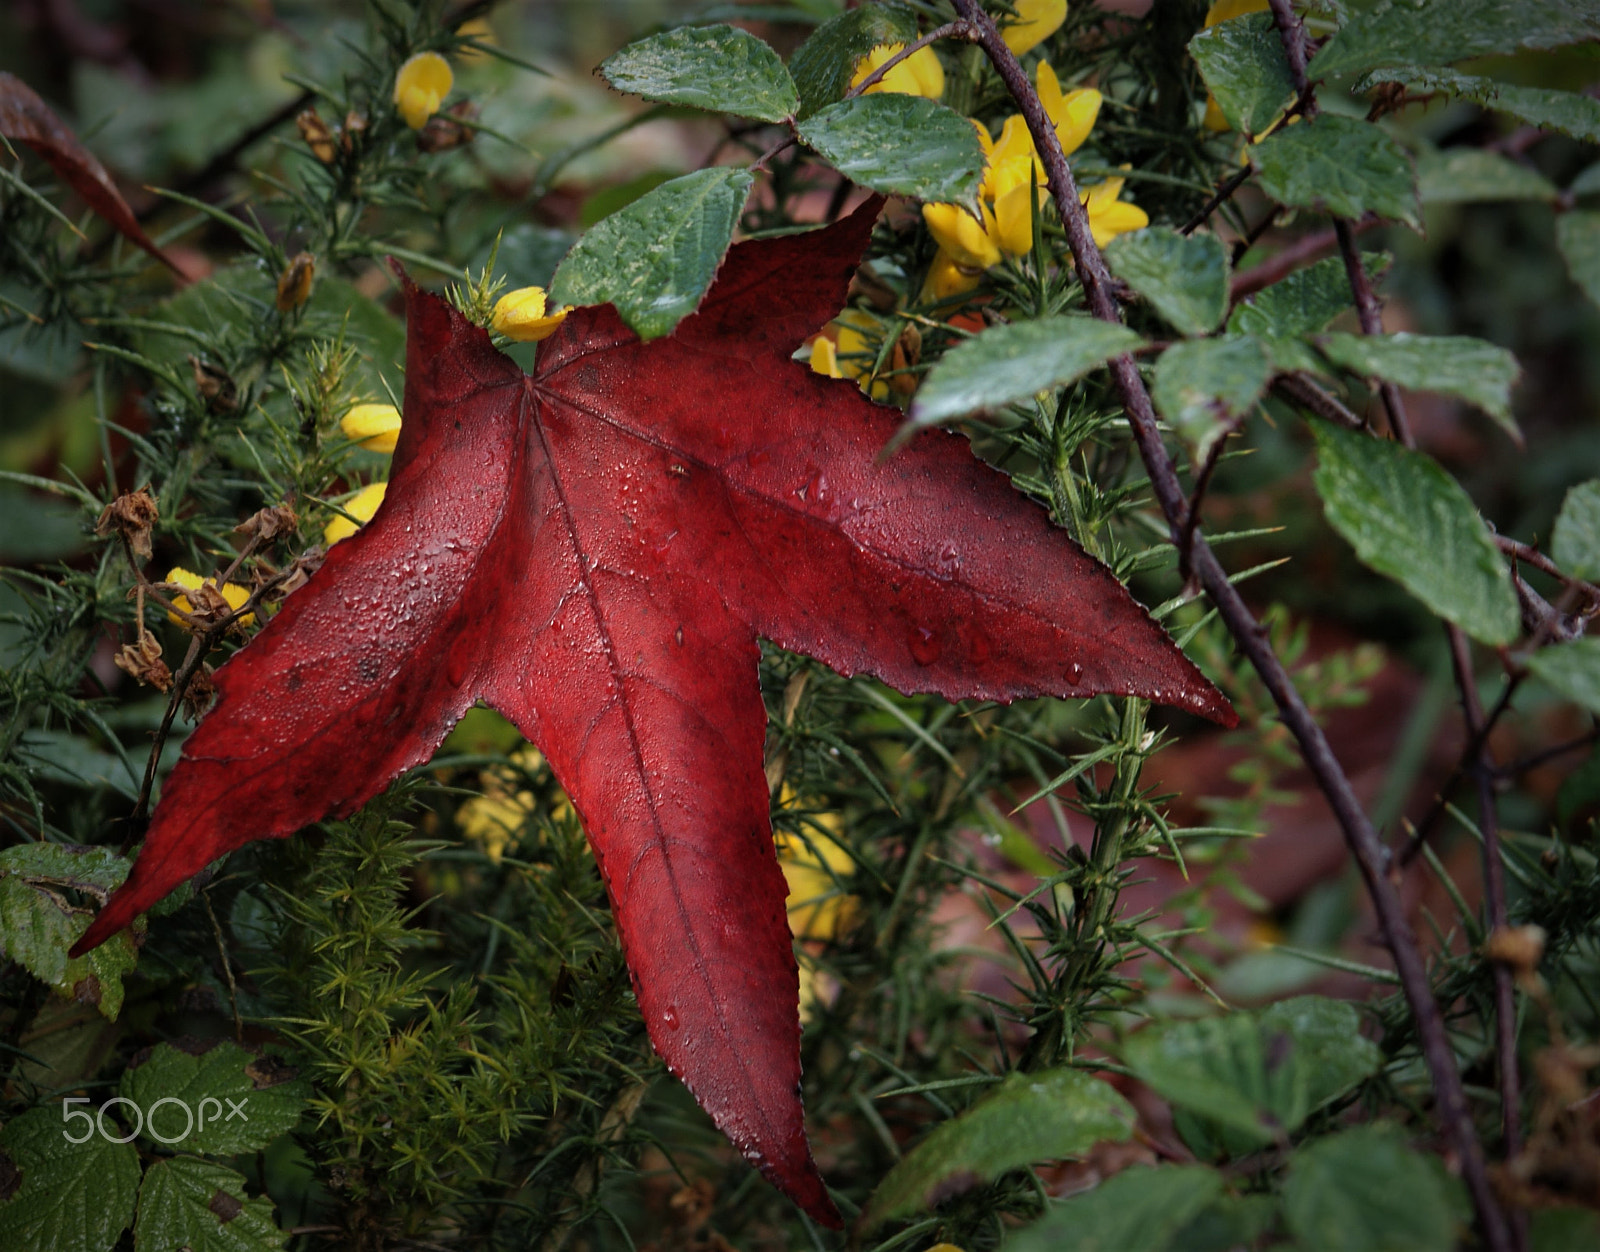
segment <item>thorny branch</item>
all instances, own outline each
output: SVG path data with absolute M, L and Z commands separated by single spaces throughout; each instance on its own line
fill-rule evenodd
M 1199 527 L 1193 528 L 1189 563 L 1233 638 L 1260 675 L 1335 814 L 1366 885 L 1416 1023 L 1449 1140 L 1460 1160 L 1491 1252 L 1510 1252 L 1506 1220 L 1491 1189 L 1454 1056 L 1418 944 L 1388 872 L 1388 855 L 1324 735 L 1295 688 L 1262 627 L 1232 584 Z M 1077 188 L 1055 130 L 1022 68 L 977 0 L 954 0 L 958 12 L 976 29 L 978 40 L 1024 117 L 1046 168 L 1048 180 L 1092 315 L 1107 322 L 1120 322 L 1105 261 L 1093 239 Z M 1163 444 L 1151 399 L 1131 354 L 1114 359 L 1111 369 L 1155 494 L 1177 544 L 1183 539 L 1190 516 L 1172 459 Z M 1287 11 L 1285 0 L 1273 1 Z

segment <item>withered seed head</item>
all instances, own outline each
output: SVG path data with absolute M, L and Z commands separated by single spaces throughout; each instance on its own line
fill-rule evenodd
M 292 259 L 277 281 L 276 307 L 281 312 L 288 312 L 304 304 L 310 293 L 315 271 L 315 259 L 310 253 L 301 251 Z
M 474 136 L 472 127 L 461 125 L 462 121 L 475 119 L 478 113 L 478 107 L 470 101 L 460 101 L 445 113 L 434 115 L 417 133 L 417 144 L 424 152 L 435 153 L 471 143 Z
M 191 365 L 197 391 L 206 402 L 211 412 L 233 412 L 237 407 L 237 388 L 233 379 L 226 372 L 190 353 L 188 360 Z
M 332 165 L 337 157 L 337 149 L 330 129 L 313 107 L 305 110 L 295 117 L 296 127 L 318 161 L 326 165 Z
M 102 537 L 117 533 L 126 539 L 135 557 L 146 560 L 152 555 L 151 531 L 159 516 L 156 498 L 150 495 L 148 483 L 145 487 L 118 497 L 105 507 L 96 522 L 95 533 Z
M 153 686 L 160 692 L 166 692 L 171 686 L 172 676 L 169 668 L 162 659 L 162 648 L 154 636 L 143 631 L 137 643 L 122 646 L 113 659 L 115 665 L 141 683 Z
M 208 664 L 203 664 L 192 676 L 183 696 L 182 707 L 185 718 L 192 722 L 197 721 L 209 708 L 216 695 L 216 689 L 213 679 L 214 669 Z
M 234 528 L 234 533 L 248 539 L 258 537 L 262 543 L 269 542 L 281 535 L 293 533 L 297 526 L 297 515 L 288 502 L 279 505 L 263 508 Z

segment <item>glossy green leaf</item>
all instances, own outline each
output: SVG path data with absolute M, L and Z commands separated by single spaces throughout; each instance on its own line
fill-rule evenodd
M 1287 338 L 1317 333 L 1337 316 L 1354 306 L 1347 275 L 1342 259 L 1336 256 L 1321 261 L 1293 273 L 1236 305 L 1226 327 L 1230 333 L 1255 335 L 1267 338 Z M 1364 253 L 1361 259 L 1369 279 L 1378 280 L 1387 270 L 1391 259 L 1387 253 Z
M 1263 343 L 1245 335 L 1179 342 L 1167 350 L 1157 362 L 1152 396 L 1160 413 L 1201 459 L 1230 423 L 1248 415 L 1269 382 L 1273 363 Z
M 1584 637 L 1568 642 L 1540 649 L 1527 659 L 1527 665 L 1530 672 L 1558 695 L 1579 705 L 1593 713 L 1600 714 L 1600 637 Z
M 1600 305 L 1600 211 L 1573 211 L 1560 216 L 1556 223 L 1558 245 L 1573 279 L 1591 300 Z
M 35 1252 L 110 1252 L 133 1218 L 140 1171 L 138 1154 L 131 1144 L 110 1143 L 93 1124 L 93 1109 L 87 1110 L 87 1137 L 84 1104 L 71 1107 L 79 1115 L 64 1121 L 62 1114 L 69 1106 L 50 1104 L 27 1111 L 8 1122 L 0 1132 L 0 1167 L 7 1163 L 19 1174 L 0 1168 L 10 1194 L 0 1204 L 0 1247 Z
M 843 174 L 859 184 L 884 193 L 903 195 L 931 202 L 974 204 L 985 160 L 971 121 L 942 105 L 921 97 L 886 92 L 865 95 L 823 108 L 799 125 L 800 137 Z
M 630 328 L 646 340 L 668 335 L 681 319 L 694 311 L 726 253 L 754 176 L 742 167 L 713 167 L 671 180 L 598 223 L 577 242 L 558 268 L 552 281 L 552 297 L 557 303 L 577 305 L 612 303 Z
M 143 1062 L 125 1070 L 119 1093 L 133 1101 L 142 1112 L 144 1137 L 180 1151 L 226 1155 L 259 1150 L 297 1124 L 309 1098 L 309 1086 L 295 1076 L 295 1071 L 270 1056 L 259 1056 L 231 1043 L 221 1042 L 197 1056 L 166 1044 L 157 1045 Z
M 1471 101 L 1489 109 L 1510 115 L 1533 126 L 1558 131 L 1587 142 L 1600 142 L 1600 100 L 1578 93 L 1517 85 L 1442 68 L 1410 65 L 1376 71 L 1364 81 L 1372 83 L 1402 82 L 1417 93 L 1441 93 Z
M 276 1225 L 271 1199 L 248 1197 L 245 1177 L 229 1168 L 196 1157 L 182 1155 L 154 1162 L 147 1171 L 139 1195 L 139 1208 L 135 1236 L 135 1252 L 264 1252 L 284 1246 L 288 1236 Z
M 1297 1152 L 1290 1162 L 1283 1198 L 1287 1226 L 1302 1246 L 1324 1252 L 1450 1252 L 1456 1245 L 1455 1216 L 1439 1172 L 1423 1157 L 1409 1148 L 1394 1129 L 1380 1125 L 1368 1125 L 1315 1141 Z
M 908 44 L 918 37 L 915 13 L 891 4 L 864 4 L 841 13 L 821 24 L 792 56 L 789 69 L 800 99 L 801 119 L 842 98 L 859 61 L 879 44 L 897 43 Z
M 862 1222 L 867 1227 L 937 1205 L 945 1198 L 1011 1170 L 1037 1162 L 1084 1154 L 1097 1142 L 1129 1139 L 1135 1118 L 1134 1110 L 1110 1085 L 1078 1069 L 1062 1068 L 1030 1074 L 1014 1073 L 963 1114 L 939 1125 L 895 1166 L 874 1193 Z
M 1430 609 L 1491 646 L 1513 642 L 1519 632 L 1520 612 L 1508 571 L 1484 521 L 1464 489 L 1430 458 L 1394 443 L 1319 422 L 1313 425 L 1320 459 L 1314 478 L 1329 523 L 1351 544 L 1365 565 L 1398 581 Z
M 599 71 L 615 89 L 653 100 L 776 122 L 794 114 L 800 105 L 795 86 L 777 54 L 765 42 L 744 31 L 725 25 L 681 27 L 642 39 L 621 49 L 602 63 Z
M 1414 174 L 1409 156 L 1380 126 L 1361 120 L 1325 113 L 1310 121 L 1284 127 L 1249 150 L 1265 193 L 1289 207 L 1313 209 L 1354 219 L 1368 212 L 1420 227 L 1420 213 Z
M 1514 437 L 1520 439 L 1510 408 L 1511 390 L 1520 372 L 1516 359 L 1509 351 L 1475 338 L 1455 336 L 1426 336 L 1403 333 L 1370 336 L 1335 332 L 1317 340 L 1318 347 L 1335 364 L 1362 375 L 1381 379 L 1414 390 L 1430 391 L 1456 396 L 1483 409 Z
M 1567 493 L 1553 528 L 1551 554 L 1566 573 L 1576 577 L 1592 581 L 1600 579 L 1600 480 L 1591 480 L 1572 487 Z
M 1162 1166 L 1154 1168 L 1134 1167 L 1118 1173 L 1090 1191 L 1053 1206 L 1041 1221 L 1006 1240 L 1003 1252 L 1167 1252 L 1177 1234 L 1223 1192 L 1223 1176 L 1206 1166 Z
M 1219 23 L 1204 30 L 1193 38 L 1188 46 L 1214 99 L 1233 129 L 1249 136 L 1258 134 L 1272 123 L 1295 96 L 1294 84 L 1281 39 L 1270 13 L 1248 15 Z
M 125 997 L 122 978 L 136 967 L 138 956 L 132 932 L 125 932 L 80 958 L 68 959 L 67 951 L 92 922 L 94 912 L 71 903 L 65 892 L 69 889 L 98 896 L 101 900 L 126 877 L 129 862 L 110 848 L 37 843 L 16 845 L 0 853 L 0 951 L 64 996 L 96 1004 L 103 1015 L 114 1021 Z
M 1517 200 L 1554 201 L 1559 194 L 1558 189 L 1540 174 L 1500 154 L 1481 149 L 1464 147 L 1441 150 L 1429 150 L 1420 155 L 1417 162 L 1419 193 L 1424 204 Z
M 1412 64 L 1444 65 L 1475 57 L 1506 53 L 1518 48 L 1551 48 L 1600 38 L 1600 12 L 1590 0 L 1447 0 L 1398 0 L 1353 18 L 1330 38 L 1309 64 L 1312 79 L 1359 73 L 1385 66 Z
M 917 425 L 926 425 L 1028 399 L 1039 392 L 1070 383 L 1115 356 L 1135 349 L 1142 341 L 1136 333 L 1123 326 L 1083 316 L 1062 315 L 992 327 L 952 348 L 932 368 L 919 390 L 910 414 Z
M 1211 332 L 1222 319 L 1227 306 L 1229 267 L 1222 241 L 1208 232 L 1198 232 L 1186 237 L 1167 227 L 1152 227 L 1120 235 L 1106 247 L 1106 258 L 1114 273 L 1148 301 L 1167 322 L 1186 336 Z

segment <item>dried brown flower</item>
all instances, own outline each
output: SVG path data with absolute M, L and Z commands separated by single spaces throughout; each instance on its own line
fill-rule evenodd
M 162 693 L 168 691 L 172 682 L 172 673 L 162 658 L 162 648 L 153 635 L 141 630 L 140 636 L 136 643 L 124 645 L 114 657 L 113 663 L 140 683 L 152 686 Z
M 304 304 L 310 293 L 315 271 L 315 259 L 309 252 L 300 252 L 293 257 L 288 266 L 278 278 L 276 292 L 276 307 L 281 312 L 288 312 Z
M 326 165 L 334 164 L 338 154 L 332 132 L 314 108 L 308 108 L 295 117 L 296 127 L 318 161 Z
M 119 496 L 105 507 L 96 522 L 95 533 L 103 537 L 115 532 L 127 541 L 134 556 L 140 559 L 148 559 L 152 554 L 151 531 L 159 516 L 157 500 L 151 495 L 147 486 Z

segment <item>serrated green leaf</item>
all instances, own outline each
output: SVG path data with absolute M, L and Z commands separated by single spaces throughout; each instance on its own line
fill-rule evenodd
M 15 846 L 0 853 L 0 951 L 64 996 L 96 1004 L 103 1015 L 114 1021 L 125 997 L 121 978 L 136 968 L 138 957 L 131 932 L 123 932 L 86 955 L 68 960 L 67 952 L 93 920 L 93 911 L 73 905 L 63 892 L 67 889 L 86 891 L 103 898 L 126 877 L 128 861 L 108 848 L 36 843 Z
M 1551 554 L 1564 571 L 1572 576 L 1591 581 L 1600 580 L 1600 480 L 1591 480 L 1572 487 L 1567 493 L 1553 528 Z
M 1378 1046 L 1360 1034 L 1361 1016 L 1356 1006 L 1347 1001 L 1308 994 L 1280 1001 L 1260 1010 L 1256 1017 L 1269 1039 L 1278 1032 L 1292 1040 L 1295 1062 L 1306 1070 L 1306 1091 L 1309 1109 L 1313 1111 L 1345 1094 L 1380 1068 L 1384 1058 Z
M 1408 65 L 1400 67 L 1377 70 L 1363 80 L 1363 86 L 1399 82 L 1420 93 L 1442 93 L 1476 103 L 1486 108 L 1513 116 L 1533 126 L 1562 132 L 1588 142 L 1600 142 L 1600 100 L 1578 93 L 1517 85 L 1437 67 Z
M 1420 212 L 1414 174 L 1409 155 L 1381 127 L 1365 121 L 1324 113 L 1309 121 L 1284 127 L 1249 150 L 1264 192 L 1286 206 L 1320 210 L 1336 216 L 1355 218 L 1368 211 L 1420 227 Z
M 930 202 L 974 204 L 985 160 L 975 130 L 967 118 L 931 100 L 898 93 L 870 93 L 819 110 L 799 126 L 799 137 L 851 180 L 877 191 L 908 196 Z
M 761 39 L 725 24 L 700 27 L 683 27 L 642 39 L 623 48 L 600 64 L 600 72 L 615 89 L 650 100 L 683 105 L 779 123 L 796 112 L 800 102 L 794 85 L 776 52 Z
M 892 4 L 867 4 L 845 11 L 821 24 L 793 55 L 788 67 L 801 102 L 798 116 L 802 119 L 842 98 L 859 61 L 879 44 L 897 43 L 908 44 L 917 38 L 916 14 Z
M 140 1170 L 138 1154 L 131 1144 L 109 1142 L 92 1126 L 86 1138 L 83 1116 L 63 1121 L 61 1104 L 32 1109 L 9 1121 L 0 1132 L 0 1152 L 20 1174 L 16 1190 L 0 1206 L 0 1246 L 31 1252 L 109 1252 L 133 1219 Z M 76 1145 L 66 1137 L 85 1139 Z
M 1335 332 L 1317 339 L 1317 346 L 1335 364 L 1362 375 L 1379 378 L 1410 389 L 1454 395 L 1483 409 L 1516 439 L 1521 438 L 1510 410 L 1511 389 L 1520 372 L 1516 359 L 1509 351 L 1477 339 L 1457 336 L 1425 336 L 1402 333 L 1370 336 Z
M 1333 1135 L 1302 1148 L 1291 1160 L 1284 1189 L 1284 1210 L 1289 1230 L 1303 1246 L 1325 1252 L 1448 1252 L 1456 1246 L 1455 1221 L 1450 1200 L 1437 1173 L 1422 1156 L 1408 1148 L 1395 1129 L 1372 1124 Z
M 1194 451 L 1197 460 L 1205 457 L 1213 440 L 1234 420 L 1247 416 L 1263 392 L 1272 373 L 1272 361 L 1263 344 L 1248 336 L 1226 336 L 1214 339 L 1200 339 L 1172 345 L 1157 362 L 1153 390 L 1156 406 L 1166 420 Z
M 1163 1166 L 1154 1168 L 1136 1167 L 1123 1170 L 1088 1192 L 1053 1206 L 1041 1221 L 1007 1239 L 1004 1252 L 1168 1252 L 1176 1235 L 1222 1193 L 1223 1179 L 1219 1172 L 1206 1166 Z
M 1560 216 L 1556 223 L 1558 245 L 1573 279 L 1591 300 L 1600 305 L 1600 211 L 1573 211 Z
M 275 1222 L 270 1198 L 248 1198 L 245 1177 L 225 1167 L 193 1156 L 178 1156 L 151 1164 L 139 1193 L 139 1208 L 135 1236 L 135 1252 L 266 1252 L 283 1246 L 287 1238 Z
M 1332 257 L 1295 272 L 1236 306 L 1227 323 L 1228 333 L 1256 335 L 1268 339 L 1291 338 L 1320 332 L 1337 316 L 1354 305 L 1342 258 Z M 1364 253 L 1361 258 L 1369 279 L 1376 280 L 1386 272 L 1391 259 L 1387 253 Z
M 1508 571 L 1480 514 L 1462 487 L 1430 458 L 1392 442 L 1314 422 L 1319 459 L 1314 481 L 1329 522 L 1352 546 L 1365 565 L 1398 581 L 1429 608 L 1486 644 L 1512 643 L 1520 627 L 1520 612 Z
M 558 267 L 551 284 L 551 298 L 560 304 L 614 304 L 623 320 L 645 341 L 667 335 L 698 305 L 727 250 L 754 176 L 743 167 L 713 167 L 671 180 L 598 223 L 577 242 Z
M 1505 53 L 1518 48 L 1551 48 L 1600 38 L 1600 13 L 1590 0 L 1431 0 L 1399 0 L 1356 17 L 1334 34 L 1312 60 L 1307 70 L 1312 79 L 1341 76 L 1387 66 L 1410 64 L 1444 65 L 1479 56 Z
M 1600 714 L 1600 638 L 1585 637 L 1541 649 L 1528 658 L 1526 663 L 1531 673 L 1560 696 L 1576 703 L 1593 713 Z
M 1554 201 L 1559 195 L 1558 189 L 1540 174 L 1497 153 L 1475 148 L 1453 148 L 1444 150 L 1431 149 L 1420 154 L 1417 161 L 1419 194 L 1424 205 L 1433 204 L 1517 200 Z
M 1207 334 L 1218 325 L 1227 307 L 1229 266 L 1222 242 L 1207 231 L 1186 237 L 1167 227 L 1151 227 L 1119 235 L 1106 247 L 1106 258 L 1114 273 L 1148 301 L 1169 324 L 1185 335 Z
M 1123 326 L 1082 316 L 1061 315 L 990 328 L 950 349 L 932 369 L 919 390 L 911 411 L 913 422 L 923 426 L 1028 399 L 1039 392 L 1070 383 L 1115 356 L 1132 350 L 1143 341 L 1136 333 Z
M 231 1043 L 221 1042 L 197 1056 L 165 1044 L 157 1045 L 143 1063 L 126 1069 L 119 1090 L 142 1111 L 144 1136 L 169 1148 L 190 1152 L 226 1155 L 259 1150 L 297 1124 L 309 1098 L 309 1085 L 275 1058 L 259 1056 Z
M 863 1219 L 865 1228 L 936 1205 L 943 1197 L 1035 1162 L 1080 1155 L 1100 1141 L 1129 1139 L 1135 1118 L 1134 1110 L 1111 1086 L 1078 1069 L 1062 1068 L 1030 1074 L 1014 1073 L 963 1114 L 939 1125 L 895 1166 L 874 1193 Z
M 1202 31 L 1192 39 L 1188 47 L 1213 98 L 1233 129 L 1249 137 L 1260 133 L 1272 123 L 1295 96 L 1293 78 L 1283 48 L 1282 39 L 1270 14 L 1252 14 L 1221 22 Z

